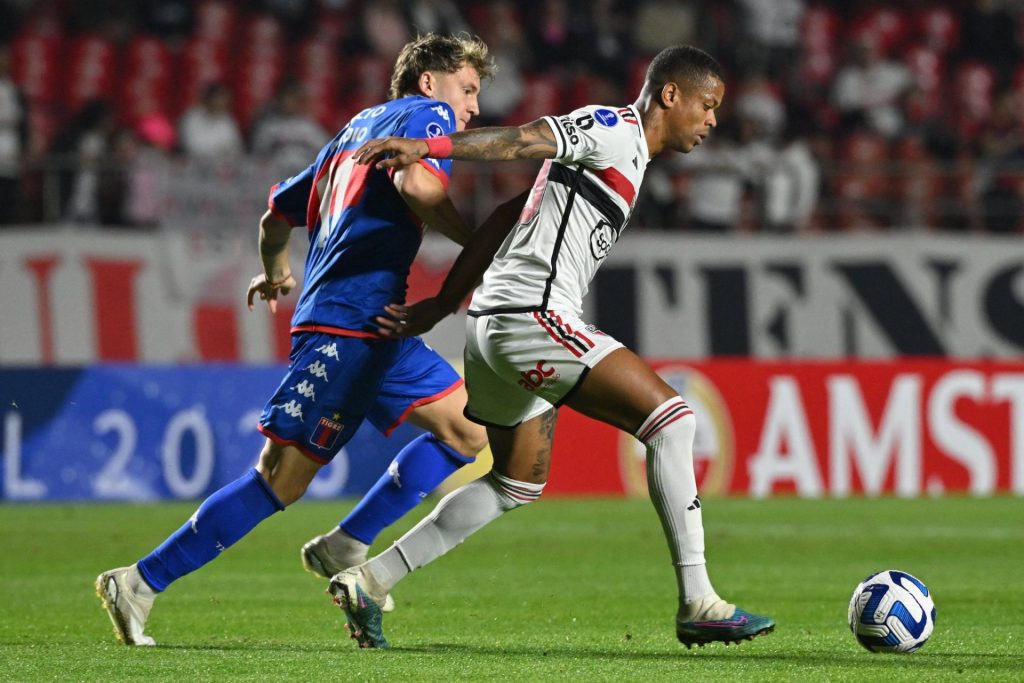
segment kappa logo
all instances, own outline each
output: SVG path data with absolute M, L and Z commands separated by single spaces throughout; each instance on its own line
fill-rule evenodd
M 311 382 L 305 379 L 294 387 L 292 388 L 304 397 L 310 399 L 315 403 L 315 389 Z
M 332 343 L 322 345 L 315 350 L 321 353 L 324 355 L 339 361 L 339 356 L 337 350 L 337 346 L 335 342 L 330 342 Z
M 315 361 L 306 368 L 313 376 L 326 380 L 327 379 L 326 365 L 320 361 Z
M 438 105 L 430 108 L 435 112 L 447 123 L 451 122 L 447 108 L 442 105 Z
M 535 368 L 520 373 L 521 377 L 518 384 L 522 386 L 527 390 L 532 392 L 543 385 L 546 379 L 552 378 L 557 380 L 561 375 L 555 375 L 556 371 L 554 367 L 549 367 L 545 368 L 546 361 L 542 360 L 537 362 Z
M 297 418 L 300 422 L 304 420 L 302 406 L 295 400 L 293 399 L 279 407 L 288 415 L 292 417 Z

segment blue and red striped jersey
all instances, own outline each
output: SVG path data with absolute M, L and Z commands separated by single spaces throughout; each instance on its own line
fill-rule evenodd
M 365 141 L 386 136 L 433 137 L 455 133 L 455 114 L 448 104 L 417 95 L 388 102 L 360 112 L 322 149 L 315 162 L 304 171 L 271 187 L 268 208 L 294 226 L 307 225 L 310 246 L 305 266 L 304 283 L 292 320 L 292 329 L 312 329 L 356 336 L 375 335 L 373 317 L 380 314 L 387 303 L 404 302 L 408 272 L 422 240 L 422 222 L 409 208 L 391 182 L 391 173 L 352 163 L 351 154 Z M 451 160 L 426 159 L 419 161 L 447 187 L 451 168 Z

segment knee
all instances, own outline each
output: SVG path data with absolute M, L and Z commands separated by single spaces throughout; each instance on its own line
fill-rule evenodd
M 486 430 L 482 426 L 463 418 L 462 419 L 435 432 L 435 436 L 441 441 L 465 457 L 474 459 L 487 445 Z
M 297 457 L 284 455 L 280 446 L 270 443 L 262 452 L 256 469 L 283 505 L 288 506 L 300 499 L 306 491 L 318 467 L 310 467 L 300 462 L 296 464 Z
M 309 485 L 309 481 L 285 474 L 272 474 L 268 481 L 269 485 L 283 505 L 289 506 L 300 499 L 305 493 Z

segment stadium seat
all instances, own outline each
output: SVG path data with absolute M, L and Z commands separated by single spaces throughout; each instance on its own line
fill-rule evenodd
M 975 139 L 993 111 L 996 77 L 993 68 L 985 63 L 973 60 L 964 62 L 956 66 L 954 72 L 952 97 L 956 114 L 956 125 L 960 136 L 967 140 Z
M 838 170 L 831 180 L 837 204 L 836 210 L 838 227 L 845 230 L 877 229 L 885 226 L 889 218 L 882 213 L 889 192 L 888 146 L 884 138 L 877 134 L 865 131 L 857 131 L 847 136 L 840 145 L 841 162 Z
M 896 143 L 894 151 L 894 160 L 899 162 L 897 176 L 894 180 L 894 196 L 901 215 L 893 217 L 896 224 L 911 227 L 932 226 L 939 225 L 943 212 L 940 204 L 945 192 L 945 179 L 938 161 L 930 154 L 921 137 L 909 136 Z
M 800 82 L 823 86 L 829 83 L 836 70 L 836 58 L 840 21 L 833 9 L 819 5 L 807 8 L 801 24 L 800 37 L 800 44 L 802 55 L 800 62 Z
M 941 54 L 945 54 L 957 46 L 959 42 L 961 26 L 958 15 L 948 7 L 942 6 L 922 7 L 913 18 L 914 30 L 920 40 L 929 48 Z
M 225 45 L 195 37 L 186 42 L 178 75 L 178 84 L 175 90 L 178 98 L 174 108 L 177 113 L 182 112 L 197 101 L 204 87 L 213 82 L 226 82 L 230 74 L 229 53 Z
M 890 7 L 875 6 L 865 10 L 852 21 L 848 28 L 848 39 L 853 40 L 866 38 L 876 41 L 877 46 L 882 54 L 891 54 L 899 51 L 909 35 L 911 22 L 905 13 Z
M 239 26 L 238 8 L 235 3 L 224 0 L 204 0 L 197 5 L 195 12 L 195 23 L 194 38 L 204 42 L 218 43 L 222 44 L 229 42 L 231 38 L 237 35 L 237 26 Z
M 114 94 L 116 51 L 115 46 L 109 41 L 96 36 L 85 35 L 77 38 L 69 45 L 67 55 L 66 81 L 63 88 L 65 105 L 70 112 L 76 110 L 85 102 L 96 99 L 110 100 Z
M 25 33 L 19 36 L 14 42 L 11 49 L 11 66 L 13 78 L 27 98 L 31 101 L 46 104 L 53 104 L 58 100 L 61 92 L 65 46 L 61 37 L 56 34 Z
M 911 92 L 904 108 L 908 119 L 912 123 L 920 123 L 933 119 L 941 114 L 945 92 L 945 59 L 942 54 L 924 44 L 916 44 L 907 49 L 903 59 L 914 75 L 915 90 Z
M 547 73 L 528 73 L 523 75 L 524 94 L 522 100 L 515 110 L 506 117 L 506 121 L 511 125 L 534 120 L 554 112 L 562 111 L 562 85 L 558 77 Z
M 284 74 L 283 68 L 284 60 L 272 54 L 264 53 L 254 55 L 246 52 L 237 65 L 233 79 L 234 109 L 236 117 L 243 128 L 248 128 L 259 110 L 271 99 L 280 84 Z

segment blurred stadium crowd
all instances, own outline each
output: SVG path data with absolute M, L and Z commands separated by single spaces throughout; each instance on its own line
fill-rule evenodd
M 206 211 L 213 223 L 238 208 L 223 197 L 246 195 L 245 213 L 259 211 L 265 186 L 309 163 L 322 144 L 355 113 L 386 98 L 391 66 L 400 47 L 418 31 L 467 31 L 480 35 L 494 51 L 500 72 L 481 97 L 483 124 L 517 124 L 586 104 L 633 102 L 651 55 L 670 43 L 689 43 L 708 49 L 726 68 L 727 92 L 718 130 L 698 151 L 654 162 L 632 225 L 649 229 L 789 232 L 906 229 L 1014 234 L 1024 229 L 1024 5 L 1012 0 L 918 0 L 850 3 L 816 0 L 728 0 L 713 3 L 679 0 L 294 0 L 0 0 L 0 224 L 54 222 L 150 227 Z M 456 173 L 455 198 L 480 220 L 495 197 L 505 197 L 528 183 L 532 166 Z

